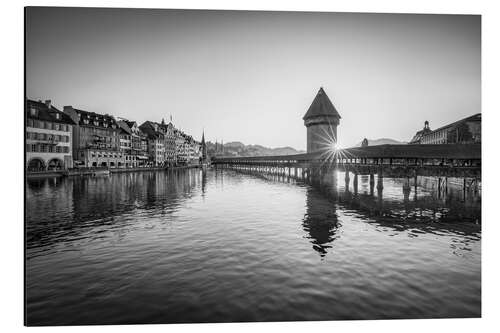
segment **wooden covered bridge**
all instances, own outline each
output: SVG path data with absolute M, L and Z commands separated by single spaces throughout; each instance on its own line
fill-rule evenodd
M 335 170 L 344 172 L 347 184 L 352 173 L 354 180 L 353 186 L 357 187 L 357 175 L 370 175 L 370 183 L 374 184 L 374 175 L 378 175 L 377 189 L 383 188 L 383 178 L 415 178 L 419 176 L 425 176 L 438 177 L 440 185 L 442 177 L 444 182 L 449 178 L 459 178 L 468 179 L 476 183 L 481 180 L 481 144 L 458 144 L 418 145 L 387 145 L 360 147 L 294 155 L 245 157 L 218 157 L 213 160 L 213 164 L 218 167 L 282 175 L 315 183 L 329 182 L 329 178 Z

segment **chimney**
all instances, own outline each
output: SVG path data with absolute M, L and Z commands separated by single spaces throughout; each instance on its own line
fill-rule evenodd
M 49 110 L 51 107 L 51 100 L 45 100 L 45 104 Z

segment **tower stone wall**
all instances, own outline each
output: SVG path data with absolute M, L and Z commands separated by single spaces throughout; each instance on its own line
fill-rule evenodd
M 307 153 L 310 153 L 334 149 L 337 141 L 337 128 L 341 117 L 324 91 L 321 87 L 307 112 L 303 118 L 307 131 Z

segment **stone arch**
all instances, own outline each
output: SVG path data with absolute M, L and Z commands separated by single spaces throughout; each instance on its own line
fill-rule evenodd
M 46 169 L 46 165 L 43 159 L 42 158 L 34 157 L 29 160 L 27 169 L 29 170 L 27 171 L 45 171 Z
M 48 161 L 47 170 L 60 170 L 64 169 L 64 163 L 61 159 L 57 158 L 54 158 Z

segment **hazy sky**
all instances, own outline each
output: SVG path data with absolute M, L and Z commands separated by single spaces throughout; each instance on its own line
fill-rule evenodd
M 61 108 L 65 105 L 100 113 L 107 113 L 137 121 L 169 119 L 171 114 L 174 124 L 200 140 L 204 127 L 207 140 L 240 141 L 247 144 L 260 144 L 272 147 L 289 146 L 305 150 L 306 130 L 301 119 L 322 85 L 342 117 L 338 131 L 341 146 L 354 145 L 365 137 L 372 139 L 385 137 L 408 141 L 427 119 L 434 128 L 481 111 L 481 22 L 479 16 L 264 12 L 59 8 L 29 8 L 27 12 L 26 43 L 27 97 L 35 99 L 51 99 L 56 106 Z

